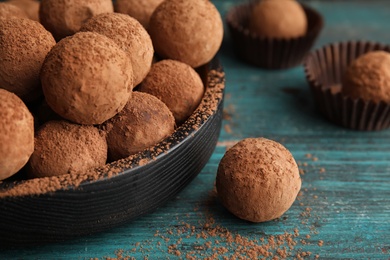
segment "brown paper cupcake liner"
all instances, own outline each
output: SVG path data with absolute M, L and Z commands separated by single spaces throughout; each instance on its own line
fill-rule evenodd
M 390 104 L 383 102 L 378 103 L 361 99 L 353 99 L 347 96 L 343 95 L 340 91 L 342 87 L 341 82 L 345 71 L 350 63 L 358 57 L 370 51 L 381 50 L 390 52 L 390 46 L 383 45 L 379 43 L 360 41 L 356 42 L 344 42 L 331 44 L 317 50 L 309 54 L 305 60 L 304 65 L 306 77 L 312 92 L 315 101 L 318 108 L 328 119 L 337 124 L 351 129 L 367 131 L 380 130 L 390 127 Z
M 250 14 L 256 1 L 236 6 L 229 10 L 226 17 L 226 21 L 230 31 L 235 51 L 240 58 L 245 61 L 256 66 L 267 69 L 284 69 L 293 67 L 299 65 L 303 60 L 308 51 L 311 49 L 323 26 L 323 18 L 317 11 L 307 6 L 302 4 L 308 20 L 308 29 L 306 35 L 300 37 L 288 39 L 273 39 L 260 37 L 249 31 L 248 26 Z

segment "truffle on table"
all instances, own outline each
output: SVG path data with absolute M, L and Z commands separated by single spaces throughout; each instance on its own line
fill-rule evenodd
M 0 20 L 0 58 L 1 62 L 0 71 L 0 87 L 8 90 L 16 94 L 25 102 L 35 101 L 42 93 L 39 75 L 43 63 L 47 54 L 56 43 L 52 35 L 39 23 L 29 19 L 20 18 L 16 19 Z
M 171 112 L 165 104 L 157 98 L 149 94 L 136 91 L 123 110 L 113 118 L 107 122 L 108 126 L 107 143 L 108 141 L 109 158 L 112 160 L 116 160 L 124 158 L 150 147 L 156 144 L 173 133 L 175 125 L 174 117 Z
M 139 91 L 145 92 L 154 95 L 164 102 L 172 112 L 178 125 L 182 123 L 192 114 L 199 104 L 203 96 L 204 90 L 203 82 L 200 77 L 193 68 L 186 64 L 175 60 L 163 60 L 152 65 L 152 67 L 149 73 L 140 86 Z
M 305 35 L 307 30 L 307 18 L 303 8 L 296 0 L 261 0 L 255 5 L 249 18 L 249 29 L 254 33 L 261 37 L 272 38 L 290 38 L 299 37 Z
M 28 17 L 33 20 L 38 21 L 39 21 L 39 10 L 40 2 L 36 0 L 10 0 L 5 3 L 8 3 L 14 5 L 25 11 Z
M 125 14 L 111 13 L 107 13 L 98 15 L 92 18 L 81 27 L 81 31 L 89 31 L 98 33 L 108 37 L 114 41 L 125 51 L 126 51 L 131 58 L 134 78 L 134 85 L 138 85 L 145 77 L 149 71 L 151 66 L 154 53 L 153 45 L 150 36 L 140 23 L 135 19 Z
M 239 218 L 253 222 L 265 222 L 279 217 L 289 209 L 295 200 L 301 187 L 301 180 L 296 162 L 289 151 L 285 147 L 278 143 L 264 138 L 248 138 L 239 142 L 227 151 L 219 164 L 216 181 L 216 185 L 218 196 L 222 203 L 228 210 Z
M 136 19 L 147 29 L 149 25 L 149 21 L 152 14 L 156 7 L 164 1 L 162 0 L 141 0 L 143 1 L 137 0 L 116 0 L 114 7 L 115 12 L 126 14 Z
M 51 32 L 56 39 L 58 41 L 63 38 L 74 34 L 79 31 L 82 24 L 92 17 L 102 13 L 113 13 L 113 4 L 111 0 L 82 0 L 84 1 L 76 0 L 42 0 L 41 3 L 39 13 L 40 22 Z
M 0 180 L 6 179 L 16 173 L 26 164 L 34 150 L 34 120 L 32 115 L 22 100 L 12 93 L 4 89 L 0 89 L 0 149 Z
M 72 36 L 66 38 L 57 43 L 49 53 L 42 67 L 41 74 L 42 86 L 45 98 L 49 106 L 59 115 L 68 120 L 81 124 L 100 124 L 117 114 L 125 105 L 130 97 L 133 86 L 133 80 L 132 67 L 130 58 L 114 41 L 100 34 L 91 32 L 79 32 Z
M 367 101 L 382 102 L 380 101 L 390 103 L 390 53 L 383 51 L 372 51 L 374 52 L 369 52 L 359 57 L 351 63 L 344 74 L 341 92 L 345 95 L 355 99 L 362 99 Z
M 208 0 L 166 0 L 159 5 L 153 13 L 151 17 L 148 29 L 154 45 L 155 51 L 163 58 L 178 60 L 187 64 L 193 67 L 198 67 L 207 63 L 215 56 L 221 45 L 223 37 L 223 25 L 221 17 L 215 6 Z
M 0 2 L 0 20 L 8 19 L 13 18 L 28 18 L 27 14 L 25 11 L 18 7 L 14 5 L 12 5 L 8 3 L 4 3 Z
M 92 126 L 85 126 L 74 124 L 64 121 L 50 121 L 41 127 L 38 131 L 35 138 L 35 148 L 28 164 L 28 168 L 29 174 L 33 177 L 41 177 L 56 176 L 65 174 L 82 173 L 92 168 L 105 165 L 107 158 L 107 143 L 105 137 L 101 135 L 98 129 Z

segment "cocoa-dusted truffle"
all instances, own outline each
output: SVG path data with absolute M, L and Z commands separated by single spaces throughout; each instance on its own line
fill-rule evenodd
M 223 34 L 223 26 L 221 17 L 218 11 L 212 3 L 208 0 L 166 0 L 158 6 L 152 15 L 149 26 L 149 30 L 156 52 L 162 57 L 181 61 L 188 64 L 193 67 L 197 67 L 207 63 L 212 59 L 217 52 L 222 42 Z
M 193 68 L 186 64 L 178 61 L 170 60 L 163 60 L 154 64 L 153 65 L 150 72 L 140 86 L 139 90 L 153 95 L 157 97 L 165 103 L 172 112 L 178 125 L 182 123 L 194 112 L 203 97 L 204 89 L 203 83 L 200 77 Z
M 151 66 L 154 53 L 152 41 L 148 33 L 137 20 L 125 14 L 111 13 L 107 13 L 98 15 L 92 18 L 81 27 L 81 31 L 90 31 L 99 33 L 113 40 L 125 51 L 131 56 L 134 80 L 134 85 L 139 84 L 145 77 L 149 71 Z
M 57 40 L 59 40 L 67 36 L 73 35 L 74 33 L 78 32 L 83 23 L 84 23 L 93 16 L 103 13 L 113 13 L 113 4 L 111 0 L 60 0 L 62 1 L 54 0 L 42 0 L 41 2 L 39 15 L 41 23 L 50 31 Z
M 36 100 L 42 94 L 39 76 L 40 71 L 45 58 L 48 53 L 55 44 L 53 36 L 38 22 L 28 19 L 18 19 L 0 20 L 0 58 L 1 62 L 0 71 L 0 87 L 8 90 L 19 96 L 23 101 L 28 102 Z
M 249 138 L 241 141 L 227 151 L 219 164 L 216 182 L 216 186 L 219 197 L 222 203 L 228 210 L 239 218 L 253 222 L 265 222 L 279 217 L 289 209 L 295 200 L 298 193 L 301 187 L 301 181 L 297 165 L 294 159 L 289 151 L 279 143 L 263 138 Z
M 41 76 L 42 86 L 46 101 L 51 108 L 58 114 L 64 118 L 80 124 L 98 124 L 102 123 L 116 114 L 123 108 L 130 97 L 133 86 L 132 66 L 130 58 L 114 41 L 100 34 L 91 32 L 80 32 L 72 36 L 61 40 L 48 54 L 42 67 Z
M 148 28 L 150 18 L 153 12 L 156 8 L 157 6 L 163 2 L 163 0 L 142 0 L 144 1 L 136 0 L 117 0 L 115 3 L 114 8 L 115 12 L 126 14 L 127 14 L 136 19 L 146 28 Z
M 28 17 L 33 20 L 38 21 L 39 21 L 39 10 L 40 2 L 36 0 L 10 0 L 6 2 L 13 5 L 14 5 L 25 11 Z
M 12 18 L 28 18 L 27 13 L 18 7 L 10 4 L 8 3 L 0 3 L 0 20 L 4 20 Z
M 389 103 L 390 103 L 390 53 L 383 51 L 374 51 L 365 54 L 359 57 L 350 64 L 345 73 L 343 80 L 342 93 L 355 99 L 360 99 L 377 102 L 383 101 Z
M 141 151 L 156 144 L 173 133 L 175 124 L 173 115 L 166 105 L 157 98 L 146 93 L 138 92 L 134 92 L 132 97 L 121 112 L 108 122 L 109 127 L 107 138 L 109 153 L 109 158 L 112 160 L 117 160 L 123 158 Z
M 272 38 L 290 38 L 299 37 L 305 35 L 307 30 L 307 17 L 301 5 L 294 0 L 260 0 L 254 7 L 251 15 L 249 19 L 249 29 L 261 37 Z
M 17 172 L 26 164 L 34 150 L 34 123 L 33 116 L 23 102 L 14 94 L 3 89 L 0 89 L 0 149 L 0 181 L 11 176 Z
M 83 126 L 64 121 L 50 121 L 41 127 L 38 131 L 35 138 L 35 148 L 28 165 L 29 174 L 34 177 L 39 177 L 56 176 L 64 174 L 81 173 L 86 171 L 91 168 L 102 166 L 106 163 L 107 157 L 107 143 L 105 137 L 99 133 L 98 129 L 92 126 Z

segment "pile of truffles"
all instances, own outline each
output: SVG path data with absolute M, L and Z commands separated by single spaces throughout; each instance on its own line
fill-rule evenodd
M 221 16 L 209 0 L 182 0 L 150 1 L 146 4 L 141 4 L 136 1 L 116 1 L 115 11 L 111 0 L 89 0 L 85 1 L 67 0 L 12 0 L 0 4 L 0 119 L 2 126 L 0 130 L 0 181 L 18 173 L 33 178 L 85 172 L 90 169 L 105 165 L 109 161 L 118 160 L 140 152 L 155 145 L 173 133 L 176 127 L 184 123 L 200 104 L 204 91 L 203 83 L 195 69 L 209 62 L 217 52 L 222 42 L 223 29 Z M 138 3 L 130 6 L 130 2 Z

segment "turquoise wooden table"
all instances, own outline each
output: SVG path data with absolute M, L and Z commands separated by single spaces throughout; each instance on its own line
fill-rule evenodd
M 224 123 L 219 142 L 211 159 L 196 179 L 174 199 L 151 214 L 107 232 L 62 243 L 32 248 L 0 251 L 0 259 L 206 259 L 244 259 L 263 258 L 303 258 L 390 259 L 390 130 L 378 132 L 360 132 L 348 130 L 334 125 L 323 118 L 315 108 L 301 67 L 283 71 L 266 71 L 244 64 L 234 56 L 227 30 L 219 56 L 224 66 L 227 80 Z M 243 138 L 261 136 L 282 142 L 292 153 L 300 166 L 303 182 L 302 191 L 290 210 L 281 219 L 261 224 L 253 224 L 235 218 L 219 204 L 214 191 L 214 183 L 218 164 L 227 148 Z M 324 16 L 326 25 L 315 47 L 336 41 L 366 39 L 390 44 L 390 1 L 349 1 L 306 1 Z M 222 15 L 237 1 L 215 0 L 216 4 Z

